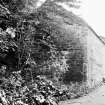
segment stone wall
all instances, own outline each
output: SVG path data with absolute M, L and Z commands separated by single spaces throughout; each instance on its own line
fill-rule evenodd
M 76 24 L 70 25 L 65 24 L 67 25 L 64 26 L 68 33 L 69 33 L 70 37 L 71 38 L 73 43 L 74 43 L 74 46 L 72 43 L 69 45 L 73 45 L 73 50 L 74 51 L 78 53 L 78 55 L 81 51 L 82 55 L 81 57 L 78 57 L 78 59 L 74 59 L 75 60 L 75 61 L 79 59 L 79 63 L 80 61 L 81 63 L 81 65 L 78 66 L 78 64 L 75 65 L 74 71 L 77 71 L 78 70 L 85 74 L 86 76 L 83 81 L 86 81 L 88 86 L 91 87 L 95 87 L 93 86 L 100 84 L 98 83 L 102 82 L 103 78 L 105 78 L 105 44 L 100 38 L 94 31 L 92 28 L 87 25 L 86 27 L 81 26 Z M 81 62 L 81 60 L 82 58 L 83 60 L 83 62 Z M 72 61 L 73 59 L 72 59 L 68 59 Z M 70 52 L 71 54 L 71 50 L 69 50 Z M 71 68 L 72 70 L 72 67 Z
M 93 86 L 98 84 L 99 83 L 103 80 L 104 77 L 105 79 L 105 46 L 104 41 L 103 43 L 101 39 L 100 41 L 100 39 L 92 29 L 90 28 L 88 32 L 87 43 L 88 43 L 87 46 L 87 50 L 88 48 L 87 53 L 88 62 L 87 65 L 87 82 L 90 87 L 94 87 Z
M 68 47 L 67 51 L 69 51 L 69 53 L 67 57 L 68 61 L 67 59 L 67 63 L 68 63 L 70 67 L 69 72 L 68 71 L 66 76 L 68 79 L 69 77 L 68 82 L 69 80 L 74 82 L 76 81 L 79 82 L 86 81 L 86 71 L 87 71 L 85 67 L 87 66 L 85 66 L 87 62 L 87 40 L 86 42 L 87 37 L 87 33 L 88 29 L 85 27 L 81 26 L 77 24 L 73 24 L 73 25 L 66 24 L 64 23 L 61 27 L 62 29 L 62 26 L 64 31 L 65 29 L 65 38 L 66 36 L 69 41 L 68 42 L 69 47 Z
M 105 77 L 105 67 L 104 63 L 105 57 L 105 45 L 97 36 L 93 30 L 89 27 L 88 26 L 85 22 L 81 21 L 82 20 L 68 12 L 65 15 L 63 12 L 63 15 L 58 13 L 62 11 L 57 10 L 59 11 L 56 13 L 51 11 L 46 13 L 50 21 L 49 23 L 52 28 L 51 29 L 53 32 L 52 36 L 55 37 L 55 42 L 58 47 L 60 50 L 70 52 L 66 55 L 70 65 L 70 71 L 79 71 L 85 74 L 86 76 L 85 80 L 87 80 L 87 85 L 91 87 L 97 84 L 102 81 L 103 77 Z M 44 21 L 46 22 L 46 21 L 48 22 L 45 17 Z M 67 75 L 70 76 L 71 76 L 71 73 Z M 77 57 L 75 55 L 72 55 L 76 53 Z M 71 65 L 72 63 L 70 62 L 73 62 L 73 65 Z M 78 75 L 77 77 L 79 78 Z M 74 56 L 74 59 L 73 57 Z
M 105 78 L 105 44 L 95 32 L 87 25 L 87 27 L 85 27 L 75 24 L 71 25 L 63 24 L 62 26 L 67 32 L 67 34 L 65 34 L 69 39 L 70 42 L 69 43 L 70 47 L 69 45 L 69 61 L 73 62 L 73 61 L 77 63 L 74 65 L 70 65 L 71 67 L 71 71 L 78 71 L 78 70 L 85 74 L 86 77 L 85 77 L 83 81 L 86 81 L 88 86 L 91 87 L 93 87 L 101 82 L 102 82 L 103 78 Z M 71 55 L 72 57 L 72 52 L 74 52 L 79 53 L 77 54 L 81 56 L 78 56 L 78 59 L 77 58 L 75 59 L 70 58 Z M 82 60 L 83 58 L 83 62 L 81 62 L 81 58 Z M 82 63 L 78 65 L 78 61 L 79 61 L 79 63 Z M 76 67 L 73 67 L 74 66 Z

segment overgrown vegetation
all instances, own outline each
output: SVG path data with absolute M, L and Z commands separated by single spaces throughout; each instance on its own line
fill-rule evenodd
M 65 33 L 61 33 L 57 28 L 56 24 L 52 24 L 48 18 L 46 13 L 44 13 L 44 11 L 40 9 L 37 10 L 32 13 L 28 14 L 20 12 L 21 9 L 23 9 L 21 5 L 25 4 L 24 3 L 20 5 L 20 6 L 16 8 L 16 7 L 18 3 L 17 0 L 15 3 L 13 2 L 10 6 L 10 2 L 4 1 L 3 3 L 1 0 L 0 28 L 0 101 L 1 105 L 57 105 L 59 101 L 78 97 L 84 94 L 85 90 L 85 85 L 81 85 L 80 81 L 83 81 L 81 80 L 76 82 L 77 78 L 76 79 L 72 79 L 73 76 L 74 78 L 79 75 L 77 75 L 74 71 L 75 67 L 75 62 L 71 62 L 70 59 L 74 57 L 78 58 L 78 54 L 74 53 L 67 58 L 62 50 L 69 46 L 62 46 L 67 44 L 61 42 L 63 41 L 58 39 Z M 70 86 L 70 81 L 75 82 L 77 83 L 73 84 L 72 82 Z M 82 79 L 82 77 L 82 71 L 81 71 L 79 76 L 81 76 Z M 83 59 L 82 58 L 80 64 L 84 63 L 83 62 Z M 69 78 L 68 74 L 72 75 Z M 12 9 L 11 5 L 14 5 Z M 78 67 L 83 68 L 79 66 L 76 67 Z M 79 63 L 79 61 L 76 62 Z M 5 5 L 4 7 L 2 6 Z

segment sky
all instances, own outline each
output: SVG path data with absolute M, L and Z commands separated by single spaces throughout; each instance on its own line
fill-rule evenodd
M 105 7 L 105 0 L 82 0 L 81 8 L 78 10 L 77 9 L 78 13 L 77 11 L 76 14 L 83 18 L 94 30 L 99 36 L 104 36 L 105 38 L 105 11 L 104 13 Z

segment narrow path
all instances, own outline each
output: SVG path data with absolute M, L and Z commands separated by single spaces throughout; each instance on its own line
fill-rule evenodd
M 86 96 L 82 97 L 78 99 L 70 100 L 58 103 L 60 104 L 58 105 L 105 105 L 105 85 L 104 85 L 100 87 L 95 90 L 91 93 Z

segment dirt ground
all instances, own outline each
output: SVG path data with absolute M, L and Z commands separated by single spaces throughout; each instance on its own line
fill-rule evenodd
M 60 104 L 58 105 L 105 105 L 105 84 L 103 85 L 92 92 L 86 96 L 84 96 L 78 99 L 70 100 L 58 103 Z

